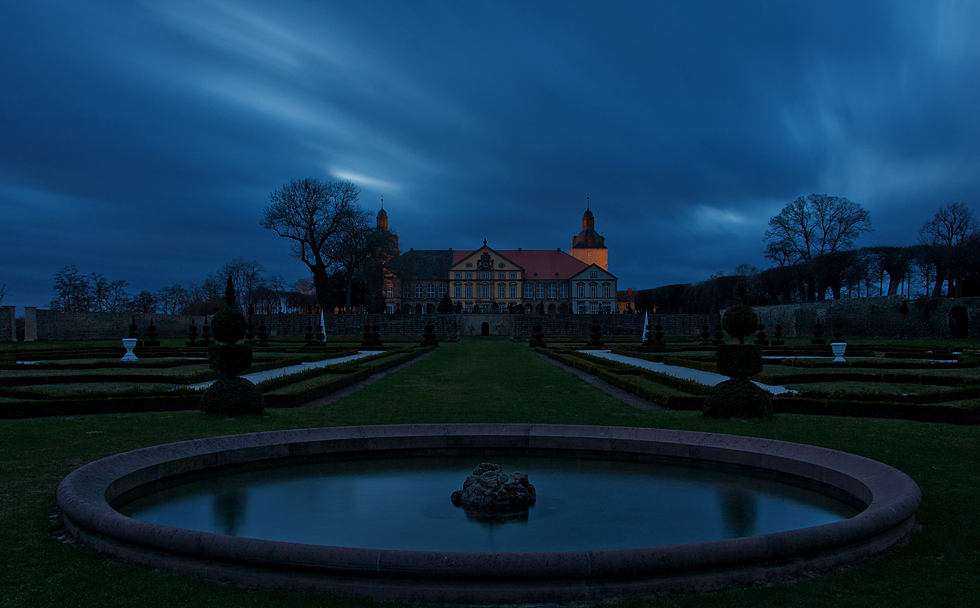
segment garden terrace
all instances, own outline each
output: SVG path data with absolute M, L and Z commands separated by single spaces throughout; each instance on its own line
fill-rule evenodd
M 697 411 L 632 408 L 537 355 L 528 346 L 503 339 L 475 338 L 438 346 L 431 355 L 344 398 L 316 408 L 267 408 L 265 415 L 228 419 L 193 411 L 125 413 L 0 420 L 0 497 L 0 534 L 7 556 L 0 568 L 4 607 L 157 607 L 234 608 L 274 605 L 292 608 L 379 608 L 376 602 L 248 589 L 159 572 L 118 562 L 69 543 L 58 516 L 54 492 L 60 481 L 79 466 L 120 452 L 172 442 L 245 433 L 305 428 L 383 424 L 524 423 L 621 426 L 685 430 L 779 439 L 845 451 L 881 461 L 910 475 L 923 491 L 917 526 L 907 545 L 851 568 L 815 578 L 719 592 L 686 594 L 622 603 L 633 608 L 669 608 L 795 606 L 973 606 L 980 591 L 980 512 L 976 507 L 976 488 L 980 486 L 980 446 L 977 426 L 862 417 L 779 413 L 771 419 L 751 422 L 706 419 Z
M 61 358 L 64 349 L 35 348 L 30 344 L 19 345 L 17 349 L 7 349 L 8 361 L 0 367 L 0 418 L 11 418 L 108 412 L 181 410 L 196 408 L 201 394 L 189 386 L 215 379 L 220 375 L 208 366 L 206 349 L 138 349 L 140 359 L 136 362 L 122 362 L 115 355 L 124 353 L 125 349 L 81 343 L 70 351 L 73 357 Z M 362 380 L 374 373 L 418 356 L 422 351 L 412 346 L 390 346 L 359 360 L 316 368 L 259 382 L 258 386 L 266 394 L 268 407 L 296 407 Z M 328 346 L 310 348 L 299 344 L 291 347 L 280 344 L 255 349 L 254 362 L 246 374 L 329 360 L 356 354 L 359 349 L 352 344 L 336 342 Z M 112 351 L 112 358 L 105 358 L 106 349 Z

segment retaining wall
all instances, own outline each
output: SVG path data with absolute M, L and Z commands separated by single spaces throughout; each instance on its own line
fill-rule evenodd
M 3 306 L 0 310 L 0 342 L 9 341 L 16 341 L 15 306 Z
M 940 338 L 955 337 L 958 325 L 968 338 L 980 338 L 980 298 L 922 298 L 910 301 L 901 296 L 886 296 L 873 298 L 847 299 L 754 308 L 770 337 L 777 322 L 782 324 L 784 337 L 811 336 L 817 320 L 823 325 L 823 338 L 832 339 L 834 322 L 840 322 L 844 337 L 876 338 Z
M 324 315 L 325 333 L 329 336 L 361 336 L 365 324 L 378 324 L 382 336 L 421 336 L 426 324 L 433 323 L 437 334 L 442 336 L 481 335 L 483 322 L 488 324 L 491 335 L 530 335 L 535 322 L 541 323 L 545 335 L 564 335 L 587 336 L 594 315 L 489 314 L 375 315 Z M 37 340 L 52 340 L 114 339 L 128 336 L 130 323 L 135 322 L 140 338 L 146 339 L 150 321 L 154 321 L 159 339 L 186 337 L 192 321 L 198 326 L 199 335 L 203 328 L 204 316 L 147 314 L 59 312 L 47 310 L 37 310 Z M 254 315 L 253 328 L 257 334 L 260 325 L 264 323 L 269 336 L 303 337 L 309 324 L 315 327 L 320 317 L 316 315 Z M 718 315 L 650 315 L 651 326 L 660 321 L 668 335 L 697 335 L 703 322 L 713 325 L 719 321 Z M 634 336 L 640 340 L 644 315 L 606 314 L 596 316 L 604 336 Z

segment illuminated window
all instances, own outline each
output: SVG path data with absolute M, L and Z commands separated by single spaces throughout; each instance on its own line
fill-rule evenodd
M 393 286 L 389 284 L 386 289 L 386 297 L 390 298 L 394 297 L 393 295 L 394 291 Z

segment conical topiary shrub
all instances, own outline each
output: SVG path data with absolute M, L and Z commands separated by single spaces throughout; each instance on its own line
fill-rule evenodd
M 768 417 L 772 415 L 772 404 L 769 392 L 753 384 L 748 378 L 762 371 L 762 345 L 744 345 L 744 338 L 751 335 L 760 327 L 758 317 L 750 306 L 741 303 L 727 309 L 722 320 L 722 326 L 728 334 L 739 340 L 739 344 L 733 345 L 718 344 L 716 353 L 718 372 L 732 379 L 717 384 L 704 399 L 703 416 L 718 418 L 747 418 Z M 738 296 L 743 299 L 746 289 L 740 283 Z
M 245 336 L 246 328 L 246 318 L 236 309 L 229 307 L 217 312 L 211 319 L 211 329 L 214 337 L 220 344 L 209 347 L 209 362 L 212 368 L 223 375 L 203 392 L 199 406 L 201 410 L 209 413 L 231 416 L 262 413 L 265 404 L 262 392 L 251 381 L 237 376 L 252 364 L 252 347 L 234 344 Z

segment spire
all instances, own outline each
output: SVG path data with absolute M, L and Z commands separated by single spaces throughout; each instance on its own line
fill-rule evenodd
M 382 231 L 388 231 L 388 216 L 384 209 L 383 204 L 383 196 L 381 199 L 381 209 L 377 215 L 377 230 Z

